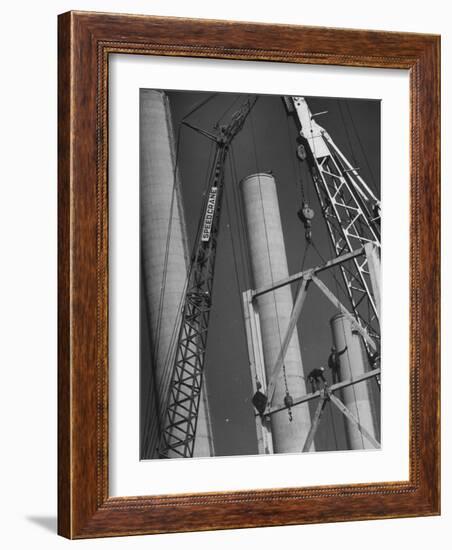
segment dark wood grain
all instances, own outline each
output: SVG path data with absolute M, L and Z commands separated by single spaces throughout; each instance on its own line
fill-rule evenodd
M 59 509 L 58 518 L 58 528 L 60 533 L 64 533 L 68 535 L 71 531 L 70 522 L 70 514 L 62 511 L 71 509 L 71 472 L 70 449 L 71 427 L 70 394 L 70 303 L 71 299 L 69 270 L 70 260 L 70 183 L 71 179 L 70 168 L 70 160 L 71 156 L 70 145 L 71 124 L 70 119 L 71 106 L 70 59 L 70 34 L 65 32 L 59 32 L 58 39 L 58 118 L 59 122 L 58 129 L 58 505 Z M 60 16 L 60 26 L 68 28 L 70 24 L 70 14 Z
M 59 533 L 69 538 L 233 528 L 439 514 L 440 501 L 439 374 L 439 278 L 440 257 L 439 216 L 440 202 L 439 179 L 439 37 L 430 35 L 180 19 L 139 16 L 70 12 L 59 17 L 59 415 Z M 113 53 L 183 56 L 408 69 L 410 74 L 411 132 L 410 323 L 410 481 L 373 484 L 201 494 L 111 498 L 108 493 L 108 127 L 107 122 L 108 56 Z

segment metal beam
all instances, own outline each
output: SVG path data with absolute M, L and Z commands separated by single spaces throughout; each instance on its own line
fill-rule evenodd
M 370 336 L 366 330 L 357 322 L 355 318 L 340 301 L 328 288 L 322 281 L 313 275 L 311 279 L 316 285 L 335 306 L 349 319 L 353 326 L 362 336 L 367 343 L 371 346 L 373 350 L 378 349 L 374 341 Z
M 376 220 L 379 216 L 373 209 L 379 210 L 380 202 L 339 149 L 325 130 L 313 120 L 309 107 L 303 97 L 292 97 L 293 109 L 299 124 L 300 135 L 306 139 L 306 147 L 311 150 L 314 162 L 310 169 L 314 186 L 331 242 L 337 257 L 345 252 L 351 252 L 369 242 L 380 248 L 380 231 Z M 367 259 L 361 263 L 355 257 L 348 267 L 343 264 L 340 268 L 346 291 L 350 300 L 352 312 L 360 324 L 373 334 L 379 330 L 373 325 L 372 313 L 377 318 L 378 314 L 372 290 L 371 280 L 367 267 Z M 363 292 L 368 298 L 360 307 Z M 370 347 L 366 341 L 366 348 Z
M 367 263 L 374 297 L 375 300 L 378 318 L 380 319 L 381 309 L 381 301 L 380 278 L 380 260 L 375 245 L 372 243 L 367 243 L 364 247 L 367 259 Z
M 359 248 L 359 249 L 337 257 L 319 266 L 294 274 L 287 278 L 282 279 L 271 284 L 266 285 L 252 292 L 253 299 L 257 297 L 286 285 L 291 284 L 303 278 L 310 278 L 311 274 L 319 273 L 330 268 L 348 261 L 365 253 L 364 247 Z
M 348 380 L 337 383 L 328 387 L 329 392 L 334 392 L 341 389 L 361 382 L 369 379 L 373 377 L 377 377 L 381 374 L 381 370 L 380 368 L 372 370 L 353 380 Z M 321 392 L 317 391 L 294 399 L 291 408 L 295 406 L 315 399 L 321 396 Z M 265 415 L 269 415 L 289 408 L 284 405 L 277 405 L 264 413 Z
M 328 397 L 325 396 L 324 389 L 321 393 L 321 398 L 319 402 L 312 422 L 311 427 L 306 439 L 302 452 L 308 452 L 310 449 L 314 440 L 315 435 L 317 431 L 324 408 L 325 408 Z
M 330 396 L 330 400 L 339 410 L 356 428 L 369 442 L 374 448 L 379 449 L 380 445 L 378 441 L 362 426 L 358 420 L 344 404 L 335 395 L 331 394 Z
M 370 197 L 377 205 L 380 205 L 380 201 L 365 182 L 361 176 L 357 173 L 359 169 L 353 168 L 347 159 L 340 150 L 328 134 L 325 132 L 323 135 L 324 138 L 335 151 L 344 163 L 349 167 L 347 171 L 351 171 L 361 185 L 365 190 L 367 194 L 367 197 L 360 188 L 354 183 L 354 188 L 368 201 Z
M 266 385 L 266 379 L 264 365 L 262 346 L 262 340 L 260 335 L 259 322 L 259 318 L 255 312 L 250 290 L 243 292 L 243 300 L 246 334 L 247 334 L 248 352 L 250 363 L 251 379 L 253 390 L 253 395 L 258 390 L 257 381 L 261 382 L 261 391 L 265 393 Z M 258 449 L 259 454 L 273 454 L 273 446 L 270 421 L 268 417 L 256 415 L 256 425 Z
M 298 292 L 293 308 L 287 329 L 273 370 L 267 388 L 267 396 L 268 402 L 270 405 L 274 394 L 278 377 L 283 367 L 286 353 L 304 303 L 307 292 L 307 288 L 309 283 L 309 280 L 303 278 L 302 283 Z
M 216 136 L 201 128 L 197 127 L 186 121 L 182 121 L 182 124 L 197 132 L 211 140 L 215 142 L 216 142 L 218 138 Z

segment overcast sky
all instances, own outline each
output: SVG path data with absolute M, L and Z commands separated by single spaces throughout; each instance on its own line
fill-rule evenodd
M 301 180 L 315 215 L 313 226 L 313 239 L 323 259 L 332 257 L 332 250 L 306 163 L 300 163 L 296 156 L 297 131 L 294 119 L 288 116 L 281 97 L 261 95 L 242 130 L 234 140 L 232 148 L 233 155 L 227 163 L 225 186 L 227 191 L 223 203 L 206 361 L 206 373 L 216 455 L 256 454 L 257 450 L 251 382 L 244 327 L 240 303 L 241 293 L 252 286 L 239 247 L 239 222 L 235 205 L 240 194 L 232 187 L 251 173 L 272 171 L 276 181 L 290 274 L 299 272 L 305 249 L 304 229 L 296 214 L 301 204 Z M 380 196 L 380 101 L 308 97 L 310 112 L 329 111 L 317 119 L 352 163 L 360 168 L 360 174 Z M 209 140 L 185 126 L 179 131 L 181 119 L 198 104 L 209 97 L 210 93 L 168 91 L 172 110 L 175 134 L 180 136 L 178 159 L 190 247 L 193 246 L 210 159 L 211 147 Z M 329 320 L 338 311 L 311 285 L 298 328 L 305 374 L 315 367 L 325 366 L 332 342 Z M 211 132 L 216 121 L 226 124 L 247 97 L 236 94 L 218 94 L 188 118 L 191 123 Z M 316 450 L 345 449 L 344 423 L 341 415 L 327 409 L 316 438 Z M 323 263 L 311 246 L 306 257 L 305 268 Z M 334 292 L 336 288 L 331 275 L 326 273 L 322 278 Z M 231 176 L 231 165 L 236 174 L 237 180 Z

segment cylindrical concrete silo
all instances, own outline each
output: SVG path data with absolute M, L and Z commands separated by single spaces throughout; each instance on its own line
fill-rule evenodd
M 347 351 L 339 357 L 340 366 L 339 381 L 353 380 L 366 372 L 363 347 L 361 337 L 357 331 L 353 330 L 350 320 L 340 312 L 331 319 L 331 323 L 334 345 L 339 352 L 347 346 Z M 345 405 L 364 428 L 375 438 L 376 432 L 373 417 L 367 380 L 347 387 L 342 390 L 342 398 Z M 354 425 L 347 418 L 345 422 L 347 439 L 350 449 L 373 449 L 373 447 Z
M 180 310 L 184 294 L 188 259 L 186 233 L 181 194 L 176 164 L 174 142 L 168 98 L 163 91 L 141 89 L 140 94 L 140 193 L 141 259 L 144 292 L 146 301 L 152 362 L 148 365 L 142 365 L 142 380 L 148 378 L 143 369 L 152 369 L 150 403 L 155 399 L 160 415 L 167 395 L 174 359 L 174 352 L 180 319 Z M 211 427 L 208 421 L 205 390 L 202 392 L 198 424 L 199 442 L 197 437 L 195 449 L 197 456 L 213 456 Z M 155 458 L 159 435 L 157 414 L 152 410 L 147 416 L 144 439 L 148 440 L 146 458 Z
M 247 176 L 241 183 L 249 251 L 255 289 L 288 276 L 288 267 L 275 181 L 272 175 L 264 173 Z M 275 365 L 293 308 L 292 292 L 288 285 L 258 297 L 257 306 L 260 322 L 266 375 L 268 380 Z M 308 404 L 296 405 L 292 410 L 293 419 L 290 423 L 288 412 L 284 410 L 272 415 L 271 424 L 274 453 L 301 452 L 311 425 Z M 274 404 L 283 404 L 286 393 L 286 385 L 292 397 L 303 396 L 306 392 L 298 334 L 295 330 L 289 345 L 285 359 L 285 381 L 283 371 L 277 382 L 273 400 Z

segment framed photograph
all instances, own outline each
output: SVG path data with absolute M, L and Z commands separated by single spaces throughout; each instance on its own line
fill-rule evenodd
M 439 36 L 81 12 L 70 12 L 59 16 L 59 429 L 59 534 L 79 538 L 431 515 L 440 514 L 439 231 Z

